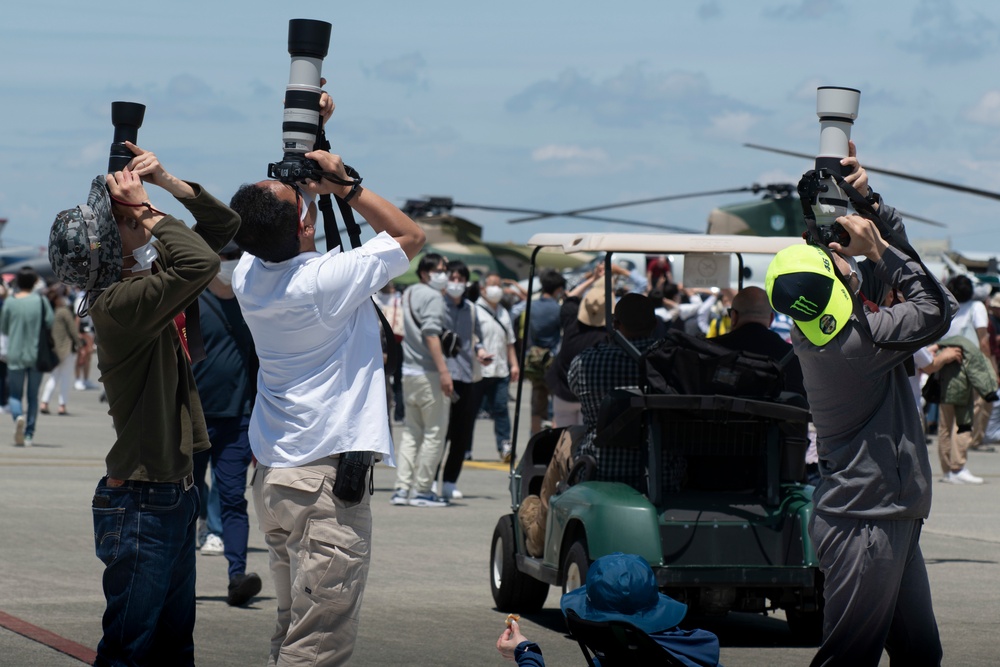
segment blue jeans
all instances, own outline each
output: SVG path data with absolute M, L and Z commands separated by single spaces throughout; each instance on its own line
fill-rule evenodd
M 195 455 L 195 481 L 204 480 L 207 464 L 211 459 L 213 474 L 213 490 L 218 489 L 222 528 L 221 535 L 224 545 L 224 554 L 229 564 L 228 571 L 230 579 L 245 572 L 249 528 L 246 497 L 247 473 L 252 455 L 248 437 L 249 416 L 229 418 L 206 418 L 206 422 L 211 448 Z M 211 509 L 209 515 L 209 525 L 211 529 Z
M 38 411 L 38 403 L 39 389 L 43 373 L 35 369 L 29 368 L 27 369 L 8 369 L 7 381 L 9 390 L 9 406 L 12 418 L 16 421 L 22 415 L 26 416 L 25 437 L 32 437 L 34 433 Z M 27 381 L 27 414 L 23 409 L 23 398 L 25 390 L 25 381 Z
M 501 450 L 505 441 L 509 442 L 511 435 L 511 424 L 508 404 L 509 400 L 508 392 L 509 382 L 509 376 L 497 378 L 484 378 L 481 382 L 481 390 L 483 394 L 482 406 L 494 421 L 494 428 L 497 450 Z
M 95 667 L 123 667 L 135 665 L 194 667 L 195 583 L 195 531 L 199 502 L 196 486 L 185 491 L 181 484 L 126 481 L 122 487 L 108 488 L 105 477 L 98 484 L 93 500 L 94 531 L 96 554 L 105 565 L 103 588 L 107 603 L 102 622 L 103 636 L 98 646 Z
M 198 487 L 201 504 L 198 519 L 205 520 L 207 533 L 222 536 L 221 512 L 219 495 L 214 468 L 210 470 L 211 484 L 206 486 L 204 472 L 211 458 L 209 450 L 205 450 L 194 454 L 194 468 L 195 472 L 201 471 L 201 476 L 195 475 L 195 482 Z M 203 462 L 198 460 L 203 457 Z

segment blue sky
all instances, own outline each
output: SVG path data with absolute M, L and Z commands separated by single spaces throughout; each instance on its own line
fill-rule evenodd
M 744 149 L 747 141 L 813 154 L 820 138 L 814 103 L 816 85 L 850 86 L 862 90 L 860 114 L 853 131 L 862 162 L 1000 192 L 1000 81 L 995 64 L 1000 53 L 1000 3 L 933 0 L 890 2 L 815 0 L 594 2 L 589 0 L 497 3 L 439 0 L 353 3 L 157 2 L 38 0 L 5 5 L 0 30 L 0 217 L 11 218 L 3 240 L 44 245 L 54 213 L 84 200 L 91 178 L 104 170 L 112 134 L 110 103 L 120 99 L 148 104 L 138 144 L 155 151 L 174 175 L 199 182 L 225 201 L 239 184 L 265 178 L 266 164 L 281 157 L 282 96 L 288 78 L 287 21 L 291 18 L 325 19 L 333 24 L 331 48 L 322 68 L 338 107 L 328 129 L 335 150 L 364 175 L 366 185 L 396 203 L 431 193 L 473 203 L 547 209 L 564 209 L 660 195 L 796 180 L 810 162 Z M 910 224 L 915 238 L 949 238 L 956 249 L 1000 252 L 1000 203 L 874 175 L 873 186 L 899 208 L 950 224 L 948 231 Z M 749 198 L 735 195 L 617 210 L 614 215 L 704 230 L 710 209 Z M 561 220 L 509 225 L 510 214 L 460 212 L 483 226 L 488 241 L 523 241 L 536 232 L 610 229 L 600 223 Z M 179 214 L 183 208 L 153 191 L 153 203 Z

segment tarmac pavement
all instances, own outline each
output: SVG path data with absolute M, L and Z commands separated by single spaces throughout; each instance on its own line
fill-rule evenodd
M 40 415 L 33 448 L 16 448 L 12 444 L 13 425 L 8 416 L 0 414 L 0 466 L 0 502 L 5 509 L 0 554 L 0 667 L 76 667 L 99 642 L 104 601 L 101 589 L 102 565 L 94 554 L 90 501 L 114 432 L 104 404 L 98 402 L 99 391 L 72 391 L 68 416 Z M 447 508 L 392 507 L 388 502 L 395 471 L 379 466 L 375 475 L 373 555 L 353 664 L 378 666 L 505 665 L 494 647 L 506 616 L 494 609 L 489 584 L 490 536 L 499 517 L 510 511 L 507 468 L 497 462 L 491 422 L 478 421 L 473 460 L 463 471 L 458 485 L 466 497 Z M 922 540 L 947 665 L 995 665 L 1000 657 L 995 618 L 1000 617 L 1000 531 L 996 509 L 1000 504 L 1000 453 L 972 452 L 968 468 L 987 480 L 979 487 L 935 483 L 932 515 L 925 525 Z M 196 659 L 202 667 L 264 665 L 276 614 L 264 543 L 257 528 L 251 501 L 251 525 L 248 570 L 260 573 L 265 588 L 246 608 L 230 608 L 226 603 L 226 563 L 224 557 L 198 556 Z M 807 665 L 816 647 L 796 645 L 780 615 L 731 614 L 724 619 L 701 624 L 721 636 L 723 665 Z M 522 616 L 521 632 L 541 645 L 549 666 L 586 664 L 576 643 L 565 635 L 556 589 L 551 591 L 543 612 Z M 931 444 L 929 455 L 936 470 L 937 452 Z

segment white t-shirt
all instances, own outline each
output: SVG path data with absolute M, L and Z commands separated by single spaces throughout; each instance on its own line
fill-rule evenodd
M 358 248 L 347 252 L 303 253 L 283 262 L 267 263 L 246 253 L 235 268 L 232 284 L 245 319 L 251 331 L 260 363 L 257 396 L 249 427 L 250 444 L 257 459 L 267 467 L 293 467 L 350 450 L 379 452 L 386 463 L 394 466 L 393 448 L 387 415 L 379 322 L 370 296 L 407 270 L 410 263 L 398 243 L 386 233 L 381 233 Z
M 915 402 L 919 410 L 922 410 L 922 395 L 921 393 L 923 378 L 927 375 L 920 370 L 925 368 L 933 362 L 934 358 L 933 354 L 925 347 L 916 351 L 913 356 L 915 368 L 914 375 L 909 378 L 910 386 L 914 396 Z
M 945 337 L 963 335 L 968 338 L 978 347 L 979 341 L 976 329 L 988 327 L 988 315 L 985 305 L 980 301 L 974 299 L 960 304 L 949 329 Z
M 509 313 L 502 305 L 497 304 L 496 308 L 481 296 L 475 306 L 480 327 L 483 337 L 481 344 L 486 351 L 494 357 L 492 364 L 481 367 L 483 378 L 500 377 L 507 377 L 510 373 L 508 358 L 508 345 L 514 345 L 516 339 Z M 491 314 L 495 312 L 496 318 Z

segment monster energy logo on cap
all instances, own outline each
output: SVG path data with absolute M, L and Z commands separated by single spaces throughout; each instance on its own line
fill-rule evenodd
M 826 249 L 810 245 L 803 244 L 786 248 L 777 254 L 769 267 L 765 281 L 765 287 L 773 309 L 790 317 L 795 321 L 796 326 L 811 343 L 818 346 L 826 345 L 841 331 L 852 315 L 853 302 L 836 273 Z
M 796 310 L 811 318 L 816 316 L 819 312 L 817 304 L 800 295 L 789 307 L 792 310 Z

